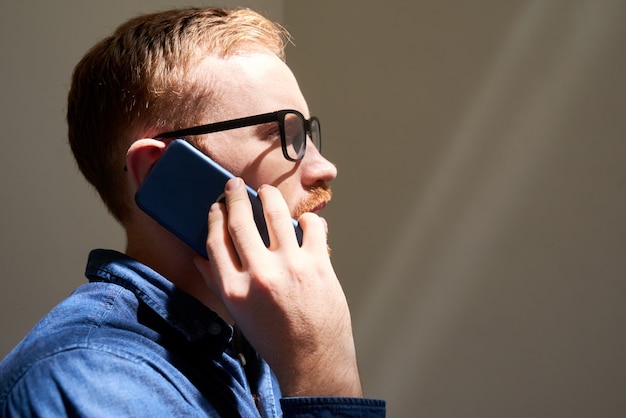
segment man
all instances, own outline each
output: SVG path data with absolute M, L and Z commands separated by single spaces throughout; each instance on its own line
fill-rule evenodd
M 284 62 L 285 30 L 249 10 L 187 9 L 142 16 L 128 22 L 89 51 L 75 69 L 68 102 L 69 140 L 79 168 L 100 194 L 109 209 L 127 232 L 126 254 L 98 249 L 90 254 L 86 274 L 89 280 L 41 321 L 0 366 L 0 410 L 3 416 L 328 416 L 384 416 L 384 402 L 362 398 L 348 308 L 327 253 L 325 223 L 317 214 L 331 198 L 328 184 L 336 175 L 336 168 L 323 157 L 312 141 L 292 154 L 283 128 L 287 115 L 273 121 L 184 138 L 237 176 L 225 186 L 225 203 L 214 203 L 208 215 L 207 259 L 198 254 L 138 208 L 133 199 L 136 191 L 174 137 L 178 129 L 284 110 L 309 137 L 319 138 L 318 125 L 310 122 L 309 110 L 293 75 Z M 256 228 L 242 178 L 258 191 L 265 210 L 271 245 L 266 248 Z M 297 217 L 303 230 L 302 247 L 297 244 L 290 217 Z

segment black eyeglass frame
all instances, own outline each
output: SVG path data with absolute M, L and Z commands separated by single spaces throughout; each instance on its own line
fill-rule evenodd
M 273 122 L 278 122 L 281 140 L 281 147 L 283 155 L 287 160 L 294 162 L 300 161 L 305 156 L 307 143 L 306 137 L 310 138 L 317 149 L 321 152 L 321 129 L 319 119 L 313 116 L 307 120 L 302 113 L 296 110 L 289 109 L 287 110 L 282 110 L 251 116 L 207 124 L 173 131 L 162 133 L 155 136 L 154 139 L 164 139 L 181 138 L 187 136 L 201 135 Z M 296 114 L 303 123 L 305 138 L 302 149 L 296 158 L 290 156 L 287 149 L 287 141 L 284 121 L 287 114 Z M 313 130 L 317 133 L 314 135 Z

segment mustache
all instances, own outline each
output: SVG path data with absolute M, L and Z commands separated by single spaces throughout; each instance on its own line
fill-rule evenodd
M 298 204 L 295 210 L 294 217 L 296 219 L 306 212 L 310 212 L 314 210 L 320 206 L 320 205 L 324 205 L 329 202 L 332 198 L 332 189 L 326 183 L 322 183 L 309 189 L 309 197 L 303 201 Z

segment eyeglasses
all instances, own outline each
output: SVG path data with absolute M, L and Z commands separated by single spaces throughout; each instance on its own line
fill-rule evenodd
M 321 138 L 320 123 L 317 117 L 312 117 L 308 120 L 299 112 L 295 110 L 281 110 L 273 112 L 214 123 L 168 132 L 157 135 L 153 139 L 166 139 L 205 134 L 262 124 L 276 122 L 278 123 L 281 140 L 281 146 L 283 155 L 287 160 L 295 162 L 300 161 L 305 155 L 307 140 L 308 135 L 315 147 L 321 152 Z

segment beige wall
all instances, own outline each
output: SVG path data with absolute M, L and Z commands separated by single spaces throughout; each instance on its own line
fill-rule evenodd
M 616 417 L 626 415 L 626 288 L 626 52 L 626 1 L 462 1 L 327 1 L 286 3 L 286 18 L 297 43 L 288 57 L 314 112 L 321 116 L 326 152 L 339 165 L 335 204 L 328 209 L 335 263 L 352 305 L 363 374 L 368 394 L 387 398 L 391 417 Z
M 388 399 L 390 416 L 467 417 L 617 417 L 626 414 L 626 334 L 626 221 L 626 146 L 622 136 L 626 126 L 626 57 L 622 49 L 626 36 L 626 3 L 618 0 L 434 1 L 346 1 L 268 1 L 245 2 L 266 9 L 292 31 L 296 45 L 287 56 L 314 113 L 322 118 L 325 154 L 339 165 L 335 202 L 325 211 L 330 224 L 333 259 L 351 304 L 366 394 Z M 0 5 L 3 70 L 0 120 L 4 135 L 0 169 L 3 195 L 0 297 L 0 356 L 4 355 L 44 313 L 81 282 L 85 256 L 92 247 L 123 248 L 123 236 L 74 168 L 65 139 L 64 102 L 72 67 L 86 49 L 128 16 L 181 3 L 173 1 L 130 1 L 88 2 L 39 2 L 37 14 L 30 3 L 5 2 Z

